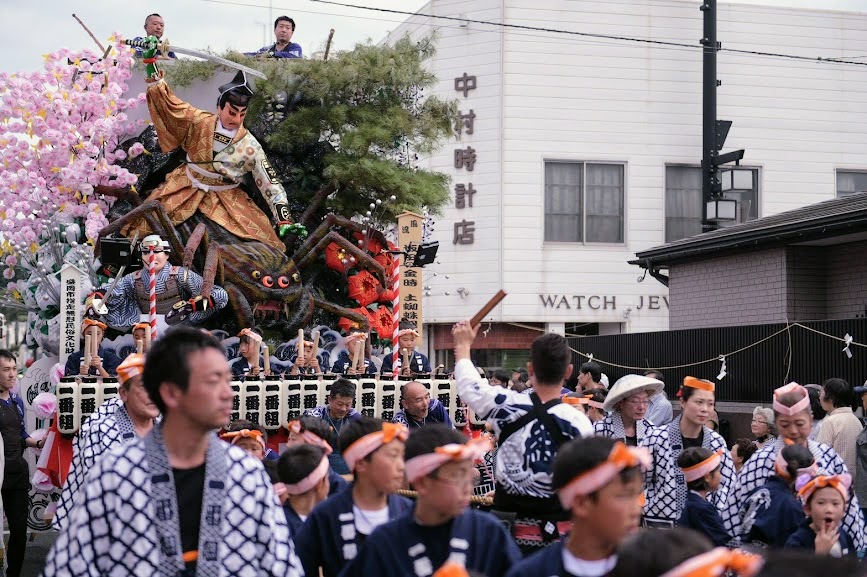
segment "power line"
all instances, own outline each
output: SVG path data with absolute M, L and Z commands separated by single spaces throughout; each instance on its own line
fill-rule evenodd
M 511 29 L 558 34 L 645 44 L 652 45 L 682 48 L 687 48 L 693 50 L 707 50 L 704 46 L 687 43 L 617 35 L 576 31 L 481 20 L 453 16 L 435 15 L 398 10 L 365 6 L 327 0 L 310 0 L 313 2 L 363 10 L 452 21 L 464 23 L 473 23 Z M 840 58 L 813 57 L 757 50 L 753 50 L 721 47 L 715 50 L 721 52 L 813 62 L 867 66 L 867 62 L 861 62 Z

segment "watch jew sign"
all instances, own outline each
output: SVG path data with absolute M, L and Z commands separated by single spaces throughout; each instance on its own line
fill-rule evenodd
M 651 311 L 658 310 L 668 310 L 669 306 L 668 297 L 663 295 L 648 295 L 628 296 L 620 295 L 619 300 L 617 295 L 571 295 L 549 294 L 538 294 L 543 308 L 567 310 L 618 310 L 618 304 L 621 310 L 632 308 L 637 311 L 647 310 Z

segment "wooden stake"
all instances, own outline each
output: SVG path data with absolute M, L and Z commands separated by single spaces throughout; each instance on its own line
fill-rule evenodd
M 76 14 L 72 14 L 72 16 L 81 26 L 98 46 L 101 52 L 107 53 L 106 49 L 89 29 L 81 20 Z
M 506 297 L 507 293 L 501 289 L 490 299 L 470 321 L 470 325 L 473 327 L 478 326 L 491 311 Z

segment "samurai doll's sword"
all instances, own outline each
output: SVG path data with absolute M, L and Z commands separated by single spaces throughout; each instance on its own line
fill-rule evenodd
M 148 77 L 154 76 L 158 69 L 156 65 L 156 55 L 157 51 L 167 55 L 170 50 L 176 53 L 203 59 L 228 68 L 241 71 L 261 79 L 267 79 L 266 75 L 260 71 L 207 52 L 170 45 L 167 41 L 161 41 L 155 37 L 151 36 L 140 40 L 125 40 L 125 44 L 135 48 L 143 49 L 143 60 L 148 66 Z

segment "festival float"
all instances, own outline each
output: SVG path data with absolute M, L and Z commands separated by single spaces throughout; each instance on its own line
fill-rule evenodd
M 434 54 L 433 39 L 402 39 L 393 46 L 362 45 L 324 60 L 259 60 L 232 53 L 221 57 L 171 46 L 171 50 L 197 59 L 162 60 L 169 47 L 152 38 L 129 41 L 116 34 L 97 50 L 59 50 L 46 55 L 43 71 L 0 75 L 0 308 L 26 318 L 31 364 L 18 385 L 27 410 L 27 428 L 47 437 L 44 450 L 30 457 L 33 480 L 30 527 L 44 530 L 67 472 L 73 439 L 85 420 L 119 390 L 108 361 L 146 350 L 171 325 L 195 324 L 222 338 L 230 364 L 242 361 L 239 334 L 253 326 L 261 337 L 262 372 L 235 380 L 235 418 L 254 420 L 268 430 L 274 448 L 285 436 L 288 422 L 324 402 L 337 358 L 348 359 L 357 384 L 356 408 L 388 420 L 398 405 L 400 366 L 409 352 L 396 347 L 398 330 L 409 325 L 420 331 L 423 281 L 419 266 L 431 260 L 433 217 L 449 199 L 448 176 L 419 168 L 416 155 L 430 153 L 454 135 L 457 105 L 424 93 L 436 80 L 423 63 Z M 417 375 L 449 409 L 458 425 L 467 421 L 446 374 Z M 394 355 L 395 375 L 377 377 L 365 370 L 376 351 Z M 219 110 L 247 110 L 238 127 L 227 127 Z M 318 371 L 290 369 L 314 365 Z

